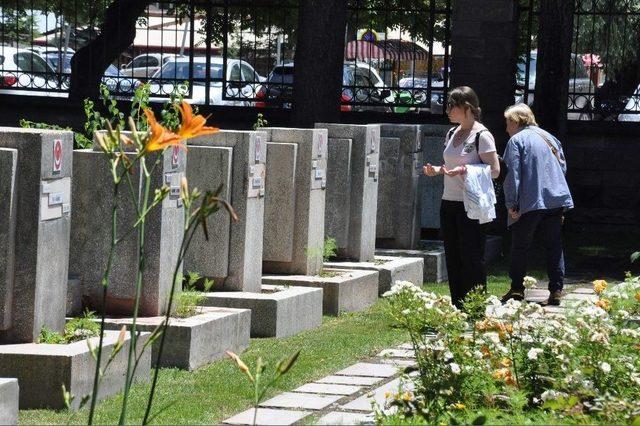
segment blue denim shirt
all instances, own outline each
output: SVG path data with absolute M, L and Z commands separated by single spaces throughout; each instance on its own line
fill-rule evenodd
M 504 156 L 504 160 L 508 168 L 508 172 L 503 185 L 505 196 L 505 203 L 508 208 L 514 208 L 522 214 L 535 210 L 564 208 L 566 210 L 574 207 L 571 194 L 566 179 L 566 162 L 560 141 L 549 133 L 535 126 L 524 127 L 508 141 Z M 560 157 L 564 162 L 560 163 L 553 153 L 541 135 L 545 135 L 548 141 L 555 146 Z M 513 221 L 509 216 L 509 226 Z

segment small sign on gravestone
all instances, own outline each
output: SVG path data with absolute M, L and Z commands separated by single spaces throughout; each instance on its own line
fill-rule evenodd
M 325 144 L 324 135 L 320 134 L 318 137 L 318 147 L 317 156 L 322 158 L 323 148 Z
M 59 139 L 55 139 L 53 142 L 53 173 L 57 174 L 61 172 L 62 168 L 62 156 L 63 152 L 62 145 L 62 141 Z
M 262 157 L 262 140 L 261 136 L 256 136 L 255 139 L 255 162 L 260 162 Z

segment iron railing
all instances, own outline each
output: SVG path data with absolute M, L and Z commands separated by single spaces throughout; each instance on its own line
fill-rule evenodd
M 640 0 L 573 0 L 575 4 L 570 73 L 568 83 L 568 119 L 581 120 L 640 121 L 640 43 Z M 537 32 L 539 20 L 539 0 L 520 0 L 520 10 L 519 51 L 515 97 L 516 102 L 523 102 L 532 105 L 535 95 L 537 55 Z

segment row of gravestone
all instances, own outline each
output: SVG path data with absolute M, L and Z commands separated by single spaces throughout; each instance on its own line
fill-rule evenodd
M 375 245 L 400 249 L 415 249 L 419 242 L 421 203 L 424 193 L 418 186 L 423 138 L 446 131 L 440 126 L 386 125 L 356 125 L 318 124 L 315 129 L 264 128 L 258 131 L 226 131 L 190 140 L 188 151 L 169 149 L 153 175 L 153 187 L 170 186 L 169 195 L 146 221 L 146 261 L 139 315 L 153 317 L 164 313 L 182 234 L 184 215 L 179 193 L 181 178 L 186 175 L 191 186 L 206 190 L 223 186 L 222 197 L 229 200 L 240 217 L 236 223 L 223 213 L 211 217 L 208 242 L 200 233 L 194 240 L 183 268 L 214 279 L 218 289 L 243 299 L 253 294 L 259 299 L 243 305 L 215 298 L 219 306 L 253 307 L 264 298 L 271 300 L 262 287 L 262 273 L 317 275 L 321 269 L 325 235 L 336 238 L 338 258 L 359 262 L 374 261 Z M 73 134 L 64 132 L 0 128 L 0 345 L 0 352 L 21 352 L 14 343 L 33 343 L 43 328 L 62 330 L 68 305 L 96 308 L 101 306 L 101 283 L 111 238 L 112 175 L 98 145 L 88 150 L 73 150 Z M 114 261 L 106 306 L 109 314 L 131 315 L 138 258 L 136 235 L 132 234 L 119 245 Z M 271 335 L 288 335 L 320 324 L 322 312 L 322 289 L 312 294 L 293 293 L 302 300 L 297 311 L 274 319 L 252 313 L 251 328 L 258 330 L 261 322 L 276 322 L 290 331 Z M 135 207 L 127 200 L 128 194 L 121 190 L 117 222 L 122 226 L 130 225 L 135 217 Z M 74 276 L 80 291 L 70 292 L 72 301 L 67 301 L 68 275 Z M 140 190 L 140 170 L 130 176 L 134 190 Z

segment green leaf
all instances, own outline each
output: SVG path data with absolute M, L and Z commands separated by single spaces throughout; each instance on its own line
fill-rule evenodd
M 474 419 L 471 423 L 473 425 L 482 425 L 486 424 L 487 419 L 485 415 L 480 415 Z
M 631 254 L 630 259 L 632 263 L 633 263 L 640 258 L 640 251 L 638 251 Z

